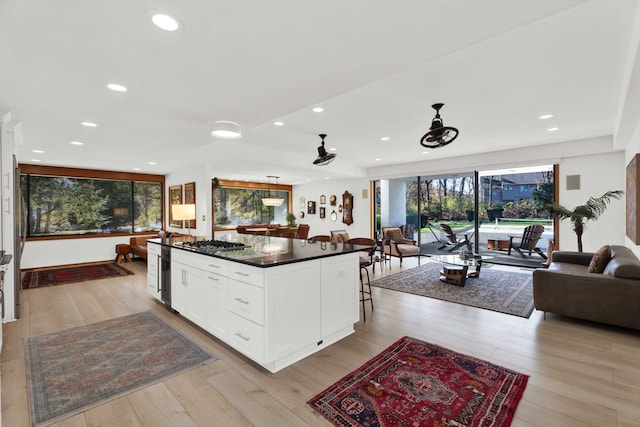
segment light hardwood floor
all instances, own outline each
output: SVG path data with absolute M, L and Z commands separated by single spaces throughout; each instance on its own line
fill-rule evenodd
M 307 400 L 405 335 L 420 339 L 499 364 L 531 376 L 512 426 L 640 426 L 640 332 L 547 315 L 546 322 L 537 310 L 527 319 L 373 287 L 375 312 L 367 305 L 367 321 L 356 324 L 356 332 L 330 347 L 275 374 L 266 371 L 164 307 L 146 294 L 146 272 L 144 262 L 124 264 L 135 272 L 134 276 L 23 291 L 23 317 L 17 321 L 4 325 L 4 345 L 1 357 L 2 426 L 6 427 L 29 426 L 23 338 L 148 310 L 152 311 L 216 356 L 219 360 L 104 404 L 60 422 L 55 426 L 326 426 L 331 425 L 305 404 Z M 395 258 L 391 270 L 385 269 L 383 275 L 401 271 Z M 415 258 L 403 261 L 403 270 L 415 266 Z M 377 267 L 375 278 L 382 276 Z

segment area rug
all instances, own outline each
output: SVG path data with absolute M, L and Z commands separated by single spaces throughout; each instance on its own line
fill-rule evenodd
M 482 267 L 479 278 L 467 278 L 464 288 L 439 281 L 439 272 L 445 264 L 434 262 L 428 262 L 420 266 L 373 281 L 370 285 L 393 290 L 410 293 L 471 306 L 527 318 L 531 315 L 534 307 L 533 300 L 532 273 L 503 271 Z
M 27 382 L 32 422 L 35 426 L 53 422 L 65 418 L 122 395 L 134 391 L 214 360 L 216 359 L 150 312 L 143 312 L 132 315 L 25 339 Z
M 403 337 L 381 353 L 322 392 L 306 402 L 336 426 L 408 426 L 444 427 L 449 426 L 509 426 L 526 386 L 529 377 L 500 366 L 409 337 Z
M 85 265 L 72 267 L 65 267 L 26 271 L 22 279 L 22 288 L 27 289 L 55 285 L 87 281 L 120 276 L 133 275 L 134 273 L 126 268 L 112 262 L 109 263 Z

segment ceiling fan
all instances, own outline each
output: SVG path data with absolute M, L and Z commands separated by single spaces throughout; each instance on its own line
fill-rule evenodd
M 323 166 L 321 165 L 326 165 L 332 162 L 338 154 L 332 153 L 328 153 L 324 146 L 324 138 L 328 135 L 324 134 L 319 134 L 322 140 L 321 145 L 317 147 L 318 152 L 318 156 L 313 162 L 313 164 Z
M 428 132 L 420 140 L 421 145 L 428 148 L 438 148 L 447 145 L 455 140 L 459 134 L 458 129 L 450 126 L 444 126 L 443 122 L 439 113 L 439 110 L 445 105 L 442 103 L 436 103 L 431 106 L 436 110 L 436 116 L 433 118 L 431 126 Z

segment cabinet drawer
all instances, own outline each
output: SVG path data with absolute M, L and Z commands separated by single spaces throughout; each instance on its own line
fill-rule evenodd
M 248 320 L 234 314 L 230 312 L 229 335 L 229 344 L 234 348 L 259 363 L 264 363 L 265 353 L 265 335 L 264 328 Z
M 264 299 L 264 290 L 260 288 L 235 281 L 236 280 L 229 280 L 229 309 L 233 312 L 261 325 L 265 324 L 264 323 L 265 304 Z
M 229 268 L 229 276 L 231 279 L 250 284 L 255 286 L 264 287 L 264 270 L 257 267 L 253 267 L 238 263 L 231 262 Z
M 148 243 L 147 246 L 147 253 L 148 257 L 155 257 L 159 255 L 160 255 L 161 249 L 160 245 L 153 243 Z
M 172 251 L 172 261 L 179 262 L 197 269 L 226 276 L 228 275 L 228 262 L 214 257 L 190 252 L 184 250 L 176 249 Z

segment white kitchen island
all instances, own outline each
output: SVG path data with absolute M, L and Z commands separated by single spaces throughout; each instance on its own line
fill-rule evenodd
M 354 332 L 354 325 L 359 319 L 359 251 L 368 247 L 345 244 L 310 242 L 305 240 L 239 235 L 246 249 L 205 253 L 172 240 L 151 240 L 149 248 L 158 245 L 171 247 L 170 272 L 159 273 L 158 265 L 149 257 L 149 293 L 159 299 L 159 287 L 151 281 L 158 281 L 161 274 L 170 274 L 171 308 L 268 370 L 275 372 L 328 346 Z

